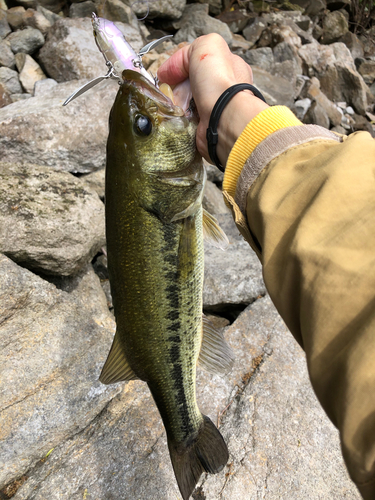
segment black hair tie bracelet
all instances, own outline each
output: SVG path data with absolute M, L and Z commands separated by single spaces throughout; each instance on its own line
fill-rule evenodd
M 217 101 L 212 111 L 209 122 L 209 126 L 207 129 L 206 136 L 209 156 L 214 164 L 224 173 L 224 168 L 221 164 L 216 153 L 216 148 L 218 141 L 218 134 L 217 129 L 220 117 L 225 107 L 235 94 L 243 90 L 250 90 L 257 97 L 266 102 L 260 91 L 252 85 L 247 83 L 242 83 L 231 86 L 223 92 Z

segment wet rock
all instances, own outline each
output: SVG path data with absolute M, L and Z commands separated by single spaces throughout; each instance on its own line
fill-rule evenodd
M 46 18 L 42 13 L 33 9 L 27 9 L 23 17 L 25 25 L 35 28 L 41 31 L 44 36 L 45 36 L 52 25 L 51 21 Z
M 104 215 L 104 206 L 96 193 L 78 179 L 68 173 L 54 171 L 45 166 L 1 163 L 0 176 L 1 180 L 0 189 L 1 221 L 0 228 L 0 251 L 25 267 L 40 272 L 67 276 L 76 273 L 87 264 L 104 244 L 105 240 Z
M 0 39 L 2 39 L 6 37 L 12 31 L 7 21 L 7 16 L 6 11 L 0 8 Z
M 226 24 L 208 15 L 208 4 L 190 4 L 185 7 L 182 17 L 174 26 L 181 29 L 179 29 L 174 38 L 174 42 L 179 43 L 185 41 L 189 42 L 189 43 L 199 36 L 213 33 L 217 33 L 221 35 L 229 45 L 231 44 L 232 36 L 230 29 Z
M 9 41 L 11 49 L 15 54 L 21 52 L 28 54 L 32 54 L 42 47 L 44 43 L 44 37 L 40 30 L 30 27 L 26 27 L 25 29 L 17 31 L 12 33 L 7 37 L 7 41 Z
M 105 166 L 105 149 L 108 132 L 108 118 L 118 87 L 115 81 L 102 82 L 92 90 L 84 94 L 63 108 L 62 103 L 76 90 L 87 81 L 83 80 L 63 83 L 51 88 L 49 92 L 27 100 L 27 102 L 15 103 L 0 110 L 0 147 L 3 161 L 32 163 L 50 166 L 51 169 L 67 171 L 77 173 L 89 173 Z M 13 71 L 6 68 L 0 68 L 0 76 L 4 70 Z
M 8 94 L 12 94 L 21 93 L 22 91 L 17 71 L 11 69 L 6 67 L 0 67 L 0 83 L 3 87 L 8 93 Z
M 73 79 L 92 78 L 97 77 L 102 72 L 106 71 L 104 59 L 96 45 L 92 30 L 91 20 L 87 18 L 77 18 L 75 19 L 65 18 L 56 22 L 51 29 L 48 35 L 47 40 L 40 52 L 39 58 L 48 75 L 59 82 L 68 81 Z M 129 43 L 138 51 L 144 45 L 139 32 L 132 27 L 121 23 L 115 23 L 118 27 L 125 35 Z
M 255 45 L 260 38 L 263 32 L 267 28 L 267 23 L 260 17 L 256 17 L 251 20 L 243 30 L 243 35 L 247 41 L 251 42 L 251 47 Z
M 58 81 L 57 83 L 56 80 L 49 78 L 44 78 L 46 79 L 39 80 L 35 83 L 34 90 L 34 96 L 37 96 L 44 95 L 49 92 L 49 90 L 58 85 Z
M 269 47 L 260 47 L 262 48 L 252 49 L 244 53 L 242 57 L 250 66 L 255 66 L 269 72 L 272 72 L 274 65 L 274 58 L 272 49 Z
M 58 444 L 83 430 L 95 418 L 118 391 L 118 387 L 108 387 L 98 383 L 98 376 L 111 342 L 114 329 L 114 322 L 107 309 L 105 296 L 101 290 L 99 282 L 92 269 L 88 269 L 82 276 L 75 290 L 70 293 L 62 291 L 29 271 L 18 266 L 6 257 L 0 254 L 0 359 L 2 375 L 9 382 L 2 385 L 0 392 L 0 425 L 1 431 L 0 454 L 0 488 L 23 475 Z
M 220 226 L 228 236 L 230 244 L 227 250 L 223 251 L 214 247 L 208 243 L 205 243 L 205 264 L 203 298 L 204 309 L 212 311 L 218 311 L 226 308 L 230 305 L 246 305 L 252 302 L 260 295 L 265 295 L 265 288 L 261 274 L 261 266 L 257 257 L 246 242 L 239 233 L 233 221 L 231 214 L 227 214 L 215 215 Z
M 141 18 L 148 14 L 151 17 L 160 17 L 166 19 L 179 19 L 183 14 L 184 9 L 186 5 L 186 0 L 156 0 L 148 4 L 143 2 L 136 2 L 133 7 L 134 11 L 139 18 Z
M 325 44 L 329 44 L 337 41 L 348 32 L 349 28 L 347 19 L 343 13 L 339 11 L 335 11 L 329 13 L 323 17 L 323 33 L 320 42 Z
M 303 498 L 314 500 L 345 497 L 349 500 L 360 500 L 360 495 L 349 479 L 342 460 L 337 432 L 322 411 L 310 386 L 304 354 L 286 329 L 268 297 L 258 300 L 244 311 L 234 324 L 225 329 L 225 335 L 235 352 L 236 362 L 232 372 L 224 377 L 210 375 L 199 369 L 197 384 L 198 407 L 218 425 L 228 444 L 230 456 L 227 466 L 220 474 L 203 476 L 192 498 L 239 500 L 264 496 L 266 483 L 267 497 L 272 500 Z M 82 500 L 83 496 L 101 499 L 135 498 L 139 500 L 158 498 L 173 500 L 180 497 L 170 462 L 164 430 L 160 418 L 145 383 L 138 381 L 121 384 L 122 391 L 85 430 L 55 448 L 45 461 L 28 473 L 28 478 L 15 495 L 14 500 L 56 500 L 65 496 L 71 500 Z
M 16 6 L 18 7 L 13 7 L 7 10 L 6 15 L 7 21 L 13 30 L 14 31 L 19 29 L 23 27 L 24 25 L 24 15 L 26 11 L 24 7 L 20 6 Z
M 123 23 L 128 24 L 138 31 L 139 27 L 137 17 L 133 8 L 120 0 L 107 0 L 104 2 L 100 2 L 97 4 L 98 14 L 99 16 L 109 20 Z M 135 6 L 135 2 L 131 4 Z
M 19 79 L 24 89 L 27 93 L 33 94 L 34 90 L 34 86 L 36 82 L 45 79 L 46 77 L 42 70 L 36 61 L 28 54 L 18 53 L 15 58 L 18 71 L 19 71 Z
M 8 42 L 6 41 L 0 40 L 0 66 L 4 66 L 14 70 L 15 67 L 15 58 L 13 53 Z
M 93 1 L 88 0 L 83 2 L 78 3 L 74 3 L 70 6 L 69 13 L 69 17 L 74 18 L 74 17 L 78 18 L 83 17 L 91 17 L 93 13 L 97 14 L 97 10 L 95 5 Z

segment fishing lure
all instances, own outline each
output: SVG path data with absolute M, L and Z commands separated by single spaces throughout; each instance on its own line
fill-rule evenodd
M 121 76 L 124 69 L 131 69 L 140 73 L 158 87 L 157 80 L 147 72 L 142 63 L 142 57 L 155 47 L 173 35 L 168 35 L 147 44 L 137 53 L 126 40 L 124 36 L 114 23 L 106 19 L 98 17 L 93 12 L 92 17 L 93 32 L 98 49 L 103 54 L 108 70 L 107 74 L 93 79 L 75 91 L 62 105 L 65 106 L 74 99 L 81 95 L 105 79 L 112 78 L 122 82 Z

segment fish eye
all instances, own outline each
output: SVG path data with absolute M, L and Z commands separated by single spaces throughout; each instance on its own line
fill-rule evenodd
M 142 115 L 138 115 L 137 117 L 136 115 L 134 127 L 135 127 L 135 132 L 139 135 L 143 136 L 147 136 L 151 134 L 152 130 L 152 123 L 150 119 L 146 116 Z

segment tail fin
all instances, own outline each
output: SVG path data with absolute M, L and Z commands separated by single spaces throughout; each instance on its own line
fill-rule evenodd
M 221 472 L 228 460 L 229 456 L 227 447 L 221 434 L 209 418 L 203 415 L 204 421 L 198 435 L 195 439 L 193 443 L 186 447 L 168 440 L 168 446 L 173 467 L 176 478 L 183 500 L 188 500 L 194 489 L 201 475 L 205 471 L 211 473 Z

